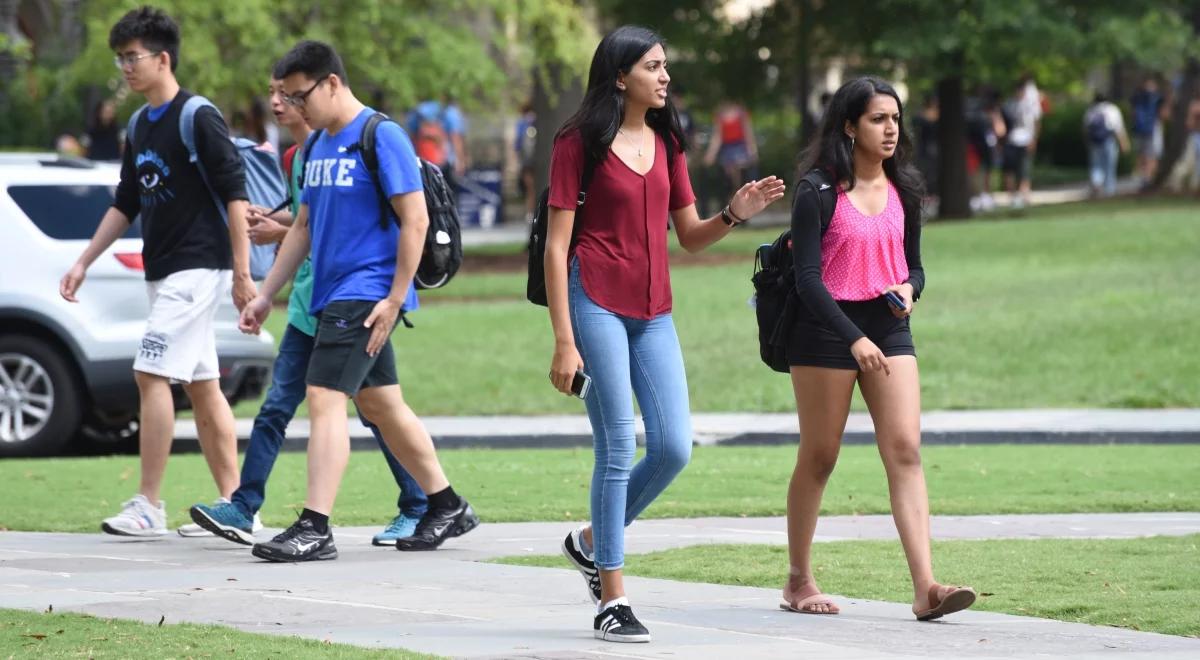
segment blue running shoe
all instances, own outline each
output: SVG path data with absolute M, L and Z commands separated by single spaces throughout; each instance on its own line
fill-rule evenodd
M 383 531 L 375 535 L 372 540 L 372 544 L 376 546 L 394 546 L 398 539 L 412 536 L 419 521 L 419 517 L 410 517 L 403 513 L 399 513 L 387 526 Z
M 189 510 L 192 520 L 203 528 L 218 536 L 239 544 L 248 545 L 254 545 L 253 528 L 254 523 L 252 518 L 246 516 L 237 505 L 230 503 L 215 503 L 212 507 L 198 503 Z

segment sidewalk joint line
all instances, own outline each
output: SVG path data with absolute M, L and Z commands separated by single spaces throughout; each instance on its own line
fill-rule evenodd
M 269 594 L 263 593 L 262 598 L 309 602 L 319 604 L 341 605 L 343 606 L 399 612 L 413 614 L 420 614 L 449 617 L 466 620 L 486 622 L 490 623 L 491 619 L 439 612 L 437 611 L 403 608 L 365 603 L 360 603 L 296 596 Z

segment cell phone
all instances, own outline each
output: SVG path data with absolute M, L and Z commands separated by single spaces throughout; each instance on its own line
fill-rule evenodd
M 574 395 L 581 399 L 585 399 L 590 388 L 591 384 L 591 378 L 581 370 L 577 370 L 574 376 L 572 383 L 571 390 Z
M 900 296 L 894 291 L 884 291 L 883 296 L 890 305 L 899 310 L 904 310 L 908 308 L 901 296 Z

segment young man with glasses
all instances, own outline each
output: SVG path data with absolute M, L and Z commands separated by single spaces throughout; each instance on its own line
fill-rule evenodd
M 286 428 L 306 394 L 305 373 L 313 348 L 318 320 L 309 314 L 313 288 L 311 260 L 306 258 L 295 275 L 288 305 L 288 321 L 273 368 L 271 384 L 262 407 L 255 419 L 242 467 L 241 484 L 228 502 L 207 506 L 199 503 L 190 510 L 191 517 L 205 533 L 211 532 L 236 543 L 252 545 L 258 511 L 264 502 L 266 483 L 284 440 Z M 302 99 L 288 97 L 289 103 L 284 100 L 281 63 L 277 64 L 269 87 L 271 108 L 278 124 L 289 131 L 295 143 L 281 157 L 289 182 L 291 207 L 271 214 L 271 210 L 251 205 L 249 215 L 251 241 L 263 245 L 282 242 L 299 211 L 302 190 L 301 177 L 304 167 L 304 147 L 312 131 L 294 103 L 303 103 Z M 371 542 L 376 546 L 394 545 L 397 540 L 412 535 L 428 504 L 424 493 L 387 448 L 377 427 L 362 418 L 363 423 L 371 429 L 399 487 L 398 514 Z M 407 311 L 415 310 L 415 289 L 404 307 Z
M 394 121 L 380 124 L 377 131 L 378 181 L 364 166 L 360 141 L 363 127 L 375 111 L 363 105 L 351 92 L 340 57 L 328 44 L 304 40 L 285 55 L 278 70 L 288 102 L 297 107 L 308 124 L 321 132 L 311 143 L 299 211 L 259 295 L 243 309 L 240 326 L 244 332 L 257 333 L 271 310 L 271 299 L 311 251 L 313 288 L 310 312 L 319 318 L 306 376 L 311 428 L 308 450 L 308 491 L 304 509 L 295 524 L 271 541 L 254 545 L 253 556 L 272 561 L 296 562 L 337 557 L 328 521 L 349 456 L 346 399 L 351 396 L 362 414 L 378 426 L 387 445 L 428 495 L 428 509 L 411 535 L 395 542 L 398 550 L 433 550 L 449 538 L 471 531 L 479 522 L 469 504 L 456 494 L 444 475 L 428 432 L 401 395 L 390 338 L 420 258 L 429 222 L 418 163 L 411 141 Z
M 131 536 L 159 536 L 167 534 L 165 504 L 158 499 L 174 432 L 174 406 L 170 383 L 181 383 L 194 408 L 200 443 L 220 495 L 227 498 L 238 485 L 236 439 L 233 415 L 220 387 L 213 321 L 220 299 L 232 289 L 233 300 L 239 311 L 256 293 L 250 274 L 246 214 L 248 204 L 242 165 L 221 116 L 211 107 L 200 108 L 195 115 L 195 149 L 205 174 L 192 161 L 180 134 L 180 112 L 192 93 L 181 89 L 173 73 L 179 61 L 179 27 L 161 10 L 145 7 L 128 12 L 110 31 L 109 42 L 129 89 L 143 95 L 148 103 L 134 135 L 128 135 L 114 204 L 105 214 L 87 248 L 60 282 L 60 294 L 72 303 L 91 263 L 128 230 L 132 219 L 141 215 L 144 266 L 151 311 L 133 367 L 140 397 L 139 449 L 142 472 L 138 492 L 117 515 L 104 520 L 101 526 L 106 533 Z M 228 227 L 213 198 L 214 193 L 225 206 Z

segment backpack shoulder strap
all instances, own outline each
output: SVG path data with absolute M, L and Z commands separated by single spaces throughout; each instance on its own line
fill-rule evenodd
M 389 121 L 394 121 L 387 114 L 376 112 L 368 118 L 363 127 L 358 143 L 347 148 L 348 153 L 360 149 L 365 168 L 372 179 L 376 188 L 380 205 L 380 219 L 381 227 L 387 227 L 389 217 L 395 218 L 398 225 L 400 218 L 396 218 L 384 189 L 383 184 L 378 175 L 379 165 L 377 150 L 377 131 L 380 124 Z M 419 162 L 421 168 L 427 165 L 423 162 Z
M 186 100 L 180 112 L 180 136 L 188 152 L 190 162 L 199 164 L 195 136 L 195 116 L 198 110 L 203 107 L 212 108 L 220 117 L 220 111 L 213 103 L 203 96 L 195 95 Z
M 801 180 L 808 183 L 818 195 L 818 202 L 821 214 L 821 231 L 822 235 L 826 232 L 831 223 L 836 205 L 836 189 L 827 172 L 821 168 L 814 168 L 803 176 Z
M 358 147 L 362 152 L 364 164 L 371 176 L 378 181 L 378 173 L 379 165 L 376 147 L 376 136 L 379 125 L 386 121 L 393 121 L 389 116 L 383 113 L 377 112 L 370 116 L 364 125 L 359 140 Z
M 179 126 L 181 139 L 188 153 L 189 161 L 195 165 L 217 209 L 223 220 L 228 224 L 227 209 L 211 186 L 208 177 L 198 156 L 195 137 L 195 115 L 201 107 L 211 107 L 220 117 L 220 111 L 206 98 L 198 95 L 194 95 L 186 100 L 180 111 Z
M 577 200 L 577 206 L 582 206 L 586 203 L 587 192 L 593 179 L 598 164 L 590 152 L 583 148 L 584 162 L 580 188 Z
M 311 154 L 316 142 L 323 133 L 323 129 L 317 129 L 312 132 L 305 141 L 302 152 L 302 159 L 301 166 L 307 169 Z M 305 175 L 307 171 L 302 171 L 299 180 L 299 188 L 303 189 L 305 185 L 307 177 Z M 295 166 L 293 161 L 293 167 Z
M 136 128 L 143 113 L 148 109 L 149 105 L 148 104 L 144 104 L 136 110 L 135 110 L 128 121 L 126 133 L 126 138 L 132 145 Z

